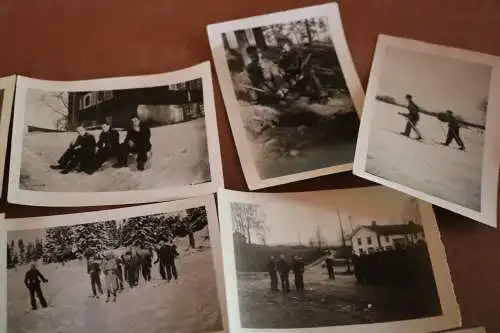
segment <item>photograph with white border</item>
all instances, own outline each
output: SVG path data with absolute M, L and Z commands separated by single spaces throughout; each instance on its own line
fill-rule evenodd
M 445 252 L 431 204 L 379 185 L 379 187 L 282 194 L 250 193 L 222 190 L 218 191 L 218 202 L 222 243 L 224 247 L 223 260 L 230 331 L 241 332 L 315 332 L 355 332 L 414 333 L 431 332 L 459 327 L 461 323 L 460 312 L 454 292 Z
M 353 161 L 364 95 L 346 40 L 337 3 L 330 3 L 208 25 L 207 31 L 218 78 L 240 161 L 248 187 L 253 190 L 351 170 Z
M 499 57 L 402 38 L 379 35 L 371 71 L 359 134 L 353 171 L 356 175 L 403 192 L 491 226 L 497 227 L 497 191 L 500 154 L 500 113 L 495 111 L 500 107 L 500 96 L 496 93 L 500 86 L 500 76 Z
M 5 165 L 7 156 L 6 155 L 10 122 L 12 113 L 16 80 L 16 75 L 9 76 L 0 78 L 0 149 L 0 188 L 3 188 L 4 174 Z
M 7 326 L 1 332 L 73 333 L 144 332 L 227 332 L 219 229 L 214 195 L 210 195 L 177 201 L 86 213 L 1 220 L 1 255 L 8 259 L 2 264 L 1 322 Z
M 13 124 L 8 201 L 12 203 L 40 206 L 86 206 L 124 204 L 171 200 L 213 193 L 219 188 L 224 186 L 219 141 L 216 120 L 210 62 L 206 62 L 181 70 L 159 74 L 78 81 L 47 81 L 18 76 Z

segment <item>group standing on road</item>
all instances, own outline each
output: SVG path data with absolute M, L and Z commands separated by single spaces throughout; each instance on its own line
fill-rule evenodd
M 288 262 L 286 256 L 280 253 L 278 261 L 273 255 L 269 256 L 265 269 L 269 275 L 270 281 L 270 287 L 271 291 L 279 291 L 278 284 L 278 276 L 281 287 L 281 291 L 285 293 L 290 292 L 290 283 L 289 276 L 291 270 L 293 272 L 295 289 L 300 292 L 305 290 L 304 278 L 305 266 L 304 259 L 298 255 L 293 256 L 290 263 Z M 334 267 L 334 257 L 332 253 L 328 252 L 324 259 L 326 266 L 329 279 L 335 279 Z
M 118 168 L 126 167 L 129 153 L 137 155 L 137 169 L 141 171 L 145 169 L 145 164 L 151 151 L 152 147 L 150 140 L 151 136 L 150 128 L 146 124 L 142 123 L 137 116 L 133 116 L 125 138 L 121 144 L 119 141 L 119 134 L 117 130 L 111 127 L 110 123 L 104 123 L 97 142 L 92 134 L 88 133 L 83 125 L 76 126 L 77 136 L 58 160 L 57 164 L 49 166 L 52 169 L 58 170 L 63 174 L 67 174 L 73 171 L 81 171 L 90 175 L 97 171 L 105 162 L 112 159 L 117 160 L 113 167 Z
M 460 131 L 461 123 L 458 117 L 454 115 L 451 110 L 446 110 L 446 112 L 436 113 L 430 113 L 437 117 L 437 119 L 448 124 L 448 129 L 445 141 L 441 143 L 442 145 L 449 146 L 454 139 L 458 145 L 460 150 L 465 150 L 465 146 L 460 136 Z M 404 131 L 399 134 L 410 137 L 412 129 L 418 137 L 414 138 L 419 141 L 423 139 L 420 131 L 417 126 L 418 122 L 419 122 L 421 109 L 413 100 L 413 96 L 408 94 L 405 97 L 408 103 L 407 105 L 408 113 L 399 113 L 408 119 L 407 120 Z

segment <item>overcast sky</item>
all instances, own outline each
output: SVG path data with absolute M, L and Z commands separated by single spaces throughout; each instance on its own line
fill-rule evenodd
M 406 94 L 413 95 L 415 103 L 428 111 L 443 111 L 450 109 L 461 116 L 466 120 L 476 123 L 485 124 L 485 113 L 479 109 L 481 101 L 488 98 L 492 68 L 486 65 L 478 64 L 437 56 L 390 47 L 387 47 L 382 66 L 377 95 L 385 95 L 393 97 L 398 101 L 403 102 Z
M 341 236 L 339 219 L 339 215 L 346 236 L 351 234 L 354 229 L 361 225 L 370 225 L 372 221 L 371 219 L 342 212 L 338 212 L 334 206 L 329 211 L 315 209 L 290 203 L 270 203 L 268 204 L 259 206 L 266 225 L 265 238 L 266 245 L 297 244 L 308 245 L 310 240 L 316 241 L 317 228 L 319 227 L 323 241 L 330 245 L 341 245 Z M 376 220 L 377 224 L 383 225 L 403 223 L 403 216 L 408 215 L 403 212 L 408 211 L 408 206 L 399 208 L 389 220 Z M 259 234 L 252 233 L 252 243 L 262 244 L 264 242 Z

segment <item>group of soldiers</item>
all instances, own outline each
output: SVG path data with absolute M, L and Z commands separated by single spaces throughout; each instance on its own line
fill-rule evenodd
M 440 144 L 448 146 L 454 139 L 458 145 L 460 150 L 465 150 L 465 146 L 460 136 L 460 124 L 459 119 L 455 116 L 451 110 L 447 110 L 443 113 L 436 114 L 436 116 L 439 120 L 448 124 L 448 129 L 445 141 Z M 405 126 L 405 130 L 401 134 L 408 137 L 410 136 L 412 129 L 417 136 L 415 140 L 422 140 L 423 138 L 417 126 L 418 122 L 419 122 L 421 109 L 413 100 L 413 96 L 408 94 L 405 97 L 408 103 L 407 108 L 409 113 L 399 113 L 407 118 L 407 122 Z
M 270 287 L 271 291 L 279 291 L 278 284 L 278 275 L 280 280 L 282 292 L 290 292 L 290 287 L 289 274 L 291 270 L 294 275 L 294 282 L 296 290 L 300 292 L 305 289 L 303 276 L 305 271 L 305 264 L 303 258 L 298 255 L 294 255 L 291 261 L 291 264 L 288 263 L 284 254 L 280 254 L 279 258 L 277 261 L 273 255 L 270 256 L 266 265 L 266 271 L 268 272 L 270 279 Z M 324 257 L 325 265 L 329 279 L 335 279 L 334 264 L 334 257 L 332 252 L 328 251 Z
M 124 290 L 124 282 L 127 282 L 130 288 L 138 286 L 141 274 L 145 283 L 150 282 L 152 278 L 151 272 L 153 264 L 159 263 L 159 273 L 162 279 L 169 282 L 173 279 L 178 280 L 178 275 L 175 260 L 179 255 L 177 248 L 171 239 L 166 242 L 161 240 L 155 248 L 146 249 L 143 247 L 140 249 L 131 248 L 121 255 L 117 255 L 111 250 L 106 251 L 94 254 L 87 257 L 87 272 L 89 276 L 92 294 L 91 297 L 98 298 L 106 292 L 106 302 L 116 302 L 116 297 L 119 292 Z M 32 264 L 30 270 L 26 273 L 24 282 L 30 293 L 30 300 L 33 311 L 37 309 L 37 297 L 42 307 L 47 307 L 47 302 L 43 294 L 41 287 L 42 282 L 47 283 L 48 281 L 40 272 L 37 268 L 36 264 Z M 156 252 L 157 259 L 153 262 L 153 254 Z M 104 289 L 101 280 L 102 273 L 104 280 Z
M 323 87 L 310 63 L 311 53 L 305 55 L 302 50 L 297 47 L 287 37 L 279 37 L 277 42 L 281 52 L 281 56 L 277 64 L 269 59 L 263 58 L 261 50 L 255 46 L 251 46 L 247 47 L 246 52 L 250 59 L 250 63 L 245 67 L 253 87 L 246 87 L 257 93 L 257 101 L 261 104 L 271 104 L 283 99 L 290 93 L 298 93 L 301 95 L 310 97 L 311 101 L 321 102 L 325 103 L 326 99 Z
M 60 169 L 62 174 L 66 174 L 74 170 L 82 171 L 90 175 L 97 171 L 107 160 L 116 159 L 116 163 L 112 166 L 116 168 L 127 167 L 127 162 L 128 154 L 137 154 L 137 170 L 144 170 L 148 155 L 152 147 L 150 140 L 151 134 L 150 128 L 140 121 L 136 115 L 131 118 L 131 123 L 123 142 L 119 143 L 119 134 L 117 130 L 111 127 L 111 123 L 104 123 L 97 142 L 92 134 L 88 133 L 84 126 L 80 125 L 76 128 L 78 135 L 58 160 L 57 164 L 49 166 L 53 169 Z

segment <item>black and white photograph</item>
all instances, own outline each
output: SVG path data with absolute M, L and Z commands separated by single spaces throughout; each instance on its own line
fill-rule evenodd
M 213 90 L 211 82 L 210 66 L 208 62 L 181 71 L 155 75 L 83 81 L 61 82 L 43 81 L 20 77 L 18 82 L 12 146 L 10 202 L 40 205 L 63 206 L 74 205 L 81 206 L 165 200 L 212 193 L 222 184 L 220 153 L 213 102 Z
M 16 76 L 9 76 L 0 78 L 0 142 L 0 187 L 2 187 L 4 175 L 4 169 L 6 161 L 6 154 L 10 122 L 11 118 L 16 80 Z M 0 195 L 4 195 L 2 192 Z
M 29 218 L 6 220 L 6 242 L 2 244 L 6 258 L 6 305 L 1 307 L 7 314 L 7 332 L 63 333 L 86 332 L 104 333 L 109 332 L 222 332 L 226 324 L 223 312 L 223 292 L 218 287 L 220 276 L 220 245 L 216 212 L 213 196 L 209 196 L 170 203 L 99 212 L 38 218 Z
M 381 36 L 378 43 L 365 104 L 354 169 L 355 174 L 394 188 L 490 225 L 496 226 L 497 188 L 499 150 L 492 147 L 500 140 L 497 128 L 500 118 L 492 112 L 499 103 L 493 89 L 498 81 L 495 75 L 497 61 L 496 57 L 386 36 Z
M 331 332 L 424 332 L 456 327 L 461 323 L 445 257 L 431 206 L 418 200 L 383 187 L 351 190 L 267 195 L 241 193 L 226 191 L 222 192 L 219 207 L 223 243 L 232 243 L 232 249 L 223 251 L 225 276 L 236 276 L 236 279 L 226 279 L 230 321 L 231 326 L 254 332 L 281 329 L 297 329 L 302 330 L 324 328 Z
M 207 29 L 218 76 L 236 145 L 247 183 L 250 189 L 262 188 L 328 174 L 351 170 L 354 157 L 363 93 L 348 50 L 336 4 L 322 5 L 210 25 Z

